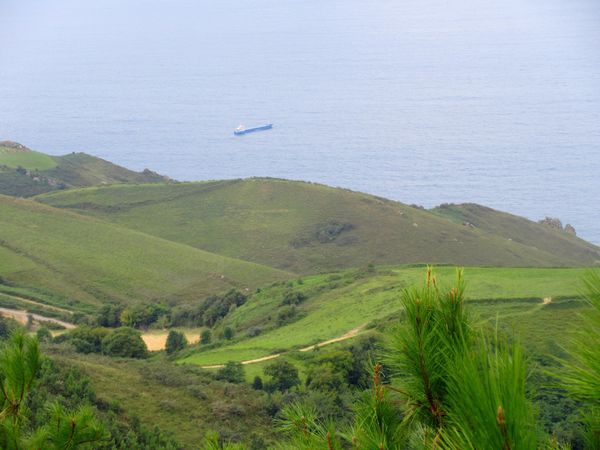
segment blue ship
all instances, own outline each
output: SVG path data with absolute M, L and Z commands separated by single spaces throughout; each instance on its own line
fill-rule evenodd
M 273 124 L 267 124 L 261 126 L 249 128 L 245 128 L 245 127 L 241 125 L 234 130 L 234 134 L 238 136 L 243 135 L 254 132 L 272 129 L 273 128 Z

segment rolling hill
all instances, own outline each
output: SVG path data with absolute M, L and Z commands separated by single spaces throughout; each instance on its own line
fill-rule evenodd
M 567 232 L 558 230 L 511 214 L 495 210 L 491 208 L 476 204 L 468 203 L 466 204 L 449 204 L 441 205 L 431 210 L 435 214 L 452 220 L 459 224 L 466 223 L 486 232 L 501 236 L 532 247 L 546 250 L 556 254 L 568 253 L 573 245 L 584 244 L 581 240 L 568 239 L 569 235 Z
M 180 243 L 170 242 L 163 239 L 28 200 L 0 195 L 0 292 L 22 293 L 46 303 L 81 311 L 92 311 L 104 302 L 117 301 L 127 303 L 164 300 L 168 302 L 193 301 L 213 293 L 222 292 L 233 287 L 240 289 L 252 288 L 289 277 L 285 272 L 263 266 L 213 254 Z
M 4 140 L 0 145 L 0 194 L 24 197 L 28 197 L 42 193 L 74 187 L 83 187 L 103 184 L 122 183 L 145 183 L 170 181 L 168 177 L 164 177 L 149 170 L 141 172 L 134 172 L 99 158 L 82 153 L 74 153 L 63 156 L 52 156 L 32 150 L 20 144 Z
M 69 190 L 36 197 L 40 202 L 100 218 L 152 235 L 222 255 L 259 263 L 297 273 L 316 273 L 370 264 L 448 263 L 462 265 L 514 266 L 576 266 L 597 264 L 600 260 L 600 249 L 576 237 L 515 216 L 494 212 L 501 222 L 496 226 L 464 224 L 456 219 L 375 196 L 309 183 L 273 179 L 253 179 L 190 183 L 143 185 L 118 185 Z
M 364 330 L 374 323 L 380 323 L 390 316 L 400 314 L 402 289 L 422 284 L 425 274 L 425 267 L 381 267 L 370 271 L 348 270 L 337 273 L 304 277 L 294 281 L 282 282 L 261 290 L 240 307 L 227 316 L 222 326 L 229 326 L 235 329 L 238 337 L 236 342 L 218 348 L 205 350 L 200 346 L 183 358 L 182 362 L 203 365 L 221 364 L 230 360 L 244 361 L 267 357 L 275 353 L 301 349 L 314 344 L 343 336 L 352 330 Z M 572 305 L 565 300 L 578 298 L 581 287 L 581 278 L 588 269 L 568 268 L 491 268 L 469 267 L 465 269 L 466 298 L 481 316 L 496 319 L 504 326 L 518 325 L 511 318 L 523 314 L 536 314 L 546 310 L 552 314 L 539 314 L 548 320 L 543 324 L 529 325 L 535 333 L 519 325 L 520 333 L 536 339 L 543 346 L 548 333 L 543 332 L 544 326 L 552 329 L 552 338 L 564 332 L 563 324 L 580 319 L 573 312 L 586 306 L 582 301 Z M 436 267 L 435 272 L 444 287 L 454 280 L 455 267 Z M 288 293 L 303 295 L 291 312 L 285 300 Z

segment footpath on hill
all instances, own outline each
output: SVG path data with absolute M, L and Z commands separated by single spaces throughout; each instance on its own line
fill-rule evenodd
M 335 338 L 312 345 L 302 348 L 298 351 L 302 352 L 306 352 L 329 345 L 347 340 L 355 337 L 363 331 L 367 324 L 363 324 L 351 330 L 339 337 Z M 241 364 L 246 365 L 259 363 L 275 359 L 289 352 L 281 352 L 256 359 L 241 361 Z M 223 368 L 225 364 L 219 364 L 215 365 L 199 366 L 204 369 L 216 369 Z

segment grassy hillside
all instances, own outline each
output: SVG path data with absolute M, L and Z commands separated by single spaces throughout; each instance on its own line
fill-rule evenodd
M 73 187 L 82 187 L 102 184 L 121 183 L 136 183 L 165 182 L 169 179 L 148 170 L 139 173 L 129 170 L 106 161 L 83 153 L 74 153 L 63 156 L 51 156 L 31 150 L 20 144 L 12 142 L 5 141 L 0 143 L 0 194 L 27 197 L 47 192 Z
M 172 242 L 66 211 L 46 206 L 33 201 L 0 195 L 0 292 L 7 290 L 15 295 L 15 285 L 44 302 L 77 310 L 89 311 L 106 301 L 136 302 L 165 300 L 170 302 L 193 301 L 212 293 L 224 291 L 233 287 L 241 289 L 251 288 L 288 277 L 286 273 L 274 269 L 213 254 L 181 244 Z
M 217 430 L 224 439 L 234 439 L 248 442 L 261 438 L 267 441 L 274 439 L 271 418 L 267 415 L 265 393 L 259 393 L 244 385 L 237 385 L 215 380 L 200 371 L 190 367 L 178 367 L 162 360 L 146 361 L 119 359 L 97 355 L 83 355 L 56 346 L 44 349 L 62 365 L 78 368 L 90 377 L 92 385 L 98 396 L 98 401 L 117 409 L 124 408 L 124 414 L 137 416 L 147 426 L 159 426 L 162 430 L 172 433 L 185 448 L 198 449 L 207 430 Z
M 37 198 L 45 203 L 102 218 L 134 229 L 216 253 L 264 264 L 299 273 L 318 273 L 346 267 L 360 267 L 368 264 L 445 263 L 464 265 L 516 266 L 551 266 L 590 265 L 600 261 L 600 249 L 568 234 L 555 232 L 532 222 L 519 218 L 509 232 L 496 234 L 494 230 L 467 226 L 425 210 L 365 194 L 308 183 L 269 179 L 240 180 L 164 185 L 141 185 L 100 187 L 49 194 Z M 537 232 L 542 236 L 531 242 L 530 235 Z
M 476 204 L 446 204 L 430 210 L 439 216 L 447 218 L 461 224 L 468 223 L 480 230 L 510 239 L 516 242 L 536 248 L 547 250 L 554 254 L 568 253 L 576 245 L 585 252 L 586 247 L 591 258 L 599 258 L 598 253 L 583 241 L 563 231 L 551 228 L 526 219 L 521 217 Z
M 280 283 L 261 291 L 227 317 L 225 324 L 237 329 L 238 340 L 226 346 L 194 353 L 184 358 L 182 362 L 204 365 L 218 364 L 231 360 L 249 360 L 292 349 L 298 349 L 320 342 L 339 337 L 351 330 L 370 325 L 400 311 L 401 307 L 400 296 L 403 289 L 422 282 L 425 271 L 423 267 L 383 269 L 374 272 L 346 271 L 337 274 L 313 276 L 290 282 Z M 511 324 L 504 319 L 513 316 L 515 312 L 538 312 L 548 309 L 556 310 L 553 323 L 560 325 L 563 311 L 555 306 L 565 298 L 577 298 L 580 287 L 580 280 L 586 269 L 488 268 L 468 268 L 464 271 L 467 282 L 467 298 L 485 316 L 493 318 L 497 315 L 504 324 Z M 290 307 L 283 304 L 288 292 L 304 294 L 305 300 L 295 307 L 296 312 L 286 325 L 280 325 L 280 313 Z M 440 267 L 435 270 L 438 277 L 448 283 L 453 280 L 455 268 Z M 259 332 L 257 337 L 248 337 Z
M 14 169 L 21 167 L 28 170 L 41 171 L 48 170 L 56 167 L 57 163 L 53 158 L 45 154 L 33 151 L 28 149 L 22 145 L 5 142 L 0 142 L 0 165 L 6 166 L 8 168 Z

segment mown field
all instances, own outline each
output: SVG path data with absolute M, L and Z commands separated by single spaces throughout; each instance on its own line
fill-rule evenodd
M 204 351 L 200 348 L 181 359 L 181 363 L 203 365 L 221 364 L 230 361 L 244 361 L 263 357 L 276 353 L 297 349 L 341 336 L 353 329 L 363 326 L 367 329 L 401 310 L 401 292 L 405 288 L 422 282 L 426 270 L 422 267 L 406 268 L 379 268 L 374 273 L 352 270 L 326 275 L 307 277 L 291 282 L 279 283 L 252 296 L 250 300 L 227 317 L 225 324 L 239 330 L 237 340 L 229 345 Z M 586 269 L 494 268 L 470 268 L 465 269 L 468 302 L 485 319 L 498 320 L 503 327 L 512 327 L 525 337 L 543 342 L 546 335 L 544 326 L 523 327 L 523 321 L 536 321 L 538 316 L 548 320 L 548 331 L 554 325 L 577 319 L 575 312 L 584 307 L 582 302 L 564 300 L 577 298 Z M 297 307 L 297 317 L 290 323 L 278 327 L 277 316 L 286 293 L 291 291 L 304 293 L 306 300 Z M 453 267 L 437 267 L 436 272 L 442 284 L 450 284 L 456 272 Z M 248 332 L 257 328 L 262 330 L 257 337 L 248 337 Z

